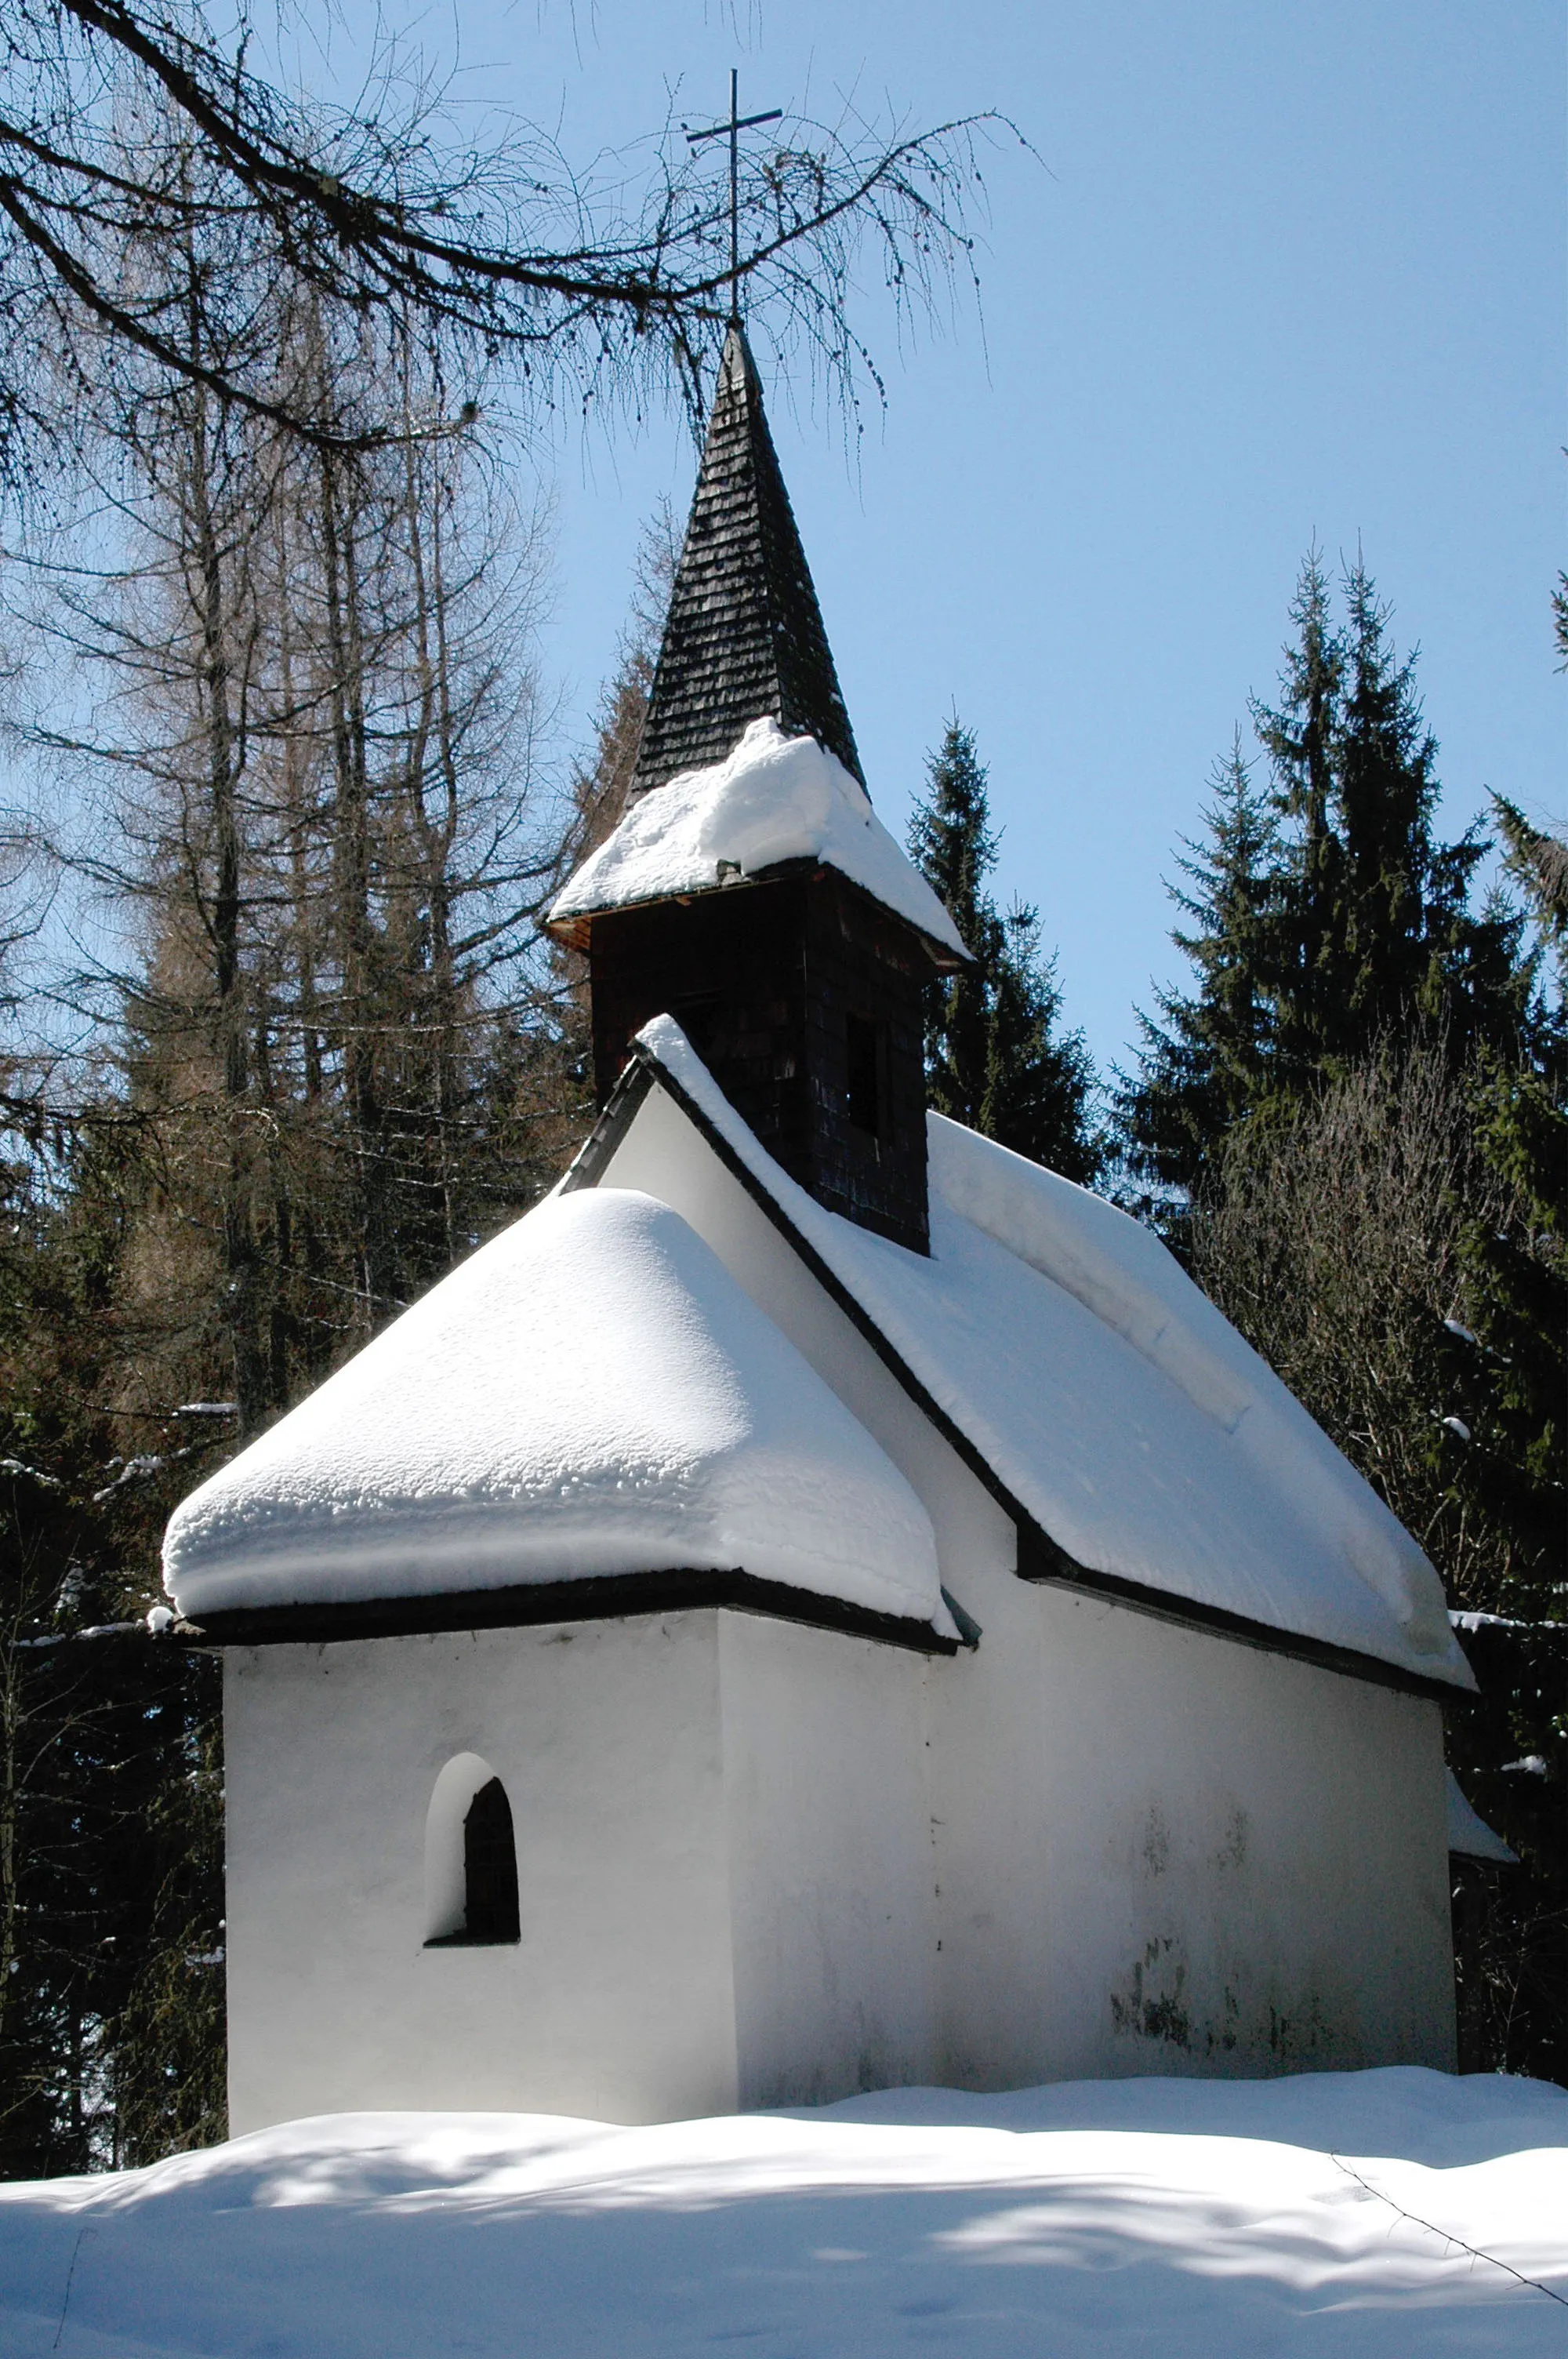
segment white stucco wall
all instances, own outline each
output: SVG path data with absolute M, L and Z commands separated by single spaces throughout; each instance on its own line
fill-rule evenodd
M 931 1806 L 927 1788 L 927 1659 L 848 1636 L 742 1614 L 724 1614 L 720 1626 L 721 1685 L 741 2105 L 755 2107 L 827 2101 L 865 2089 L 931 2082 L 940 2071 L 935 1996 L 938 1940 Z
M 1014 1586 L 988 1599 L 991 1618 L 980 1653 L 933 1688 L 931 1758 L 939 1792 L 945 2077 L 961 2086 L 1008 2087 L 1038 2078 L 1191 2072 L 1223 2074 L 1417 2062 L 1452 2070 L 1454 2037 L 1438 1706 L 1056 1589 Z
M 1044 1864 L 1052 1916 L 1051 2051 L 1068 2077 L 1141 2071 L 1218 2073 L 1403 2063 L 1454 2069 L 1453 1991 L 1440 1707 L 1429 1701 L 1055 1590 L 1041 1589 L 1038 1701 L 1049 1810 Z M 1015 2060 L 975 2054 L 972 2071 L 1011 2080 Z
M 676 1109 L 654 1092 L 604 1177 L 657 1193 L 688 1218 L 902 1469 L 932 1517 L 946 1583 L 983 1627 L 979 1652 L 935 1658 L 743 1614 L 697 1612 L 520 1630 L 231 1651 L 226 1667 L 232 2115 L 236 2129 L 339 2106 L 498 2106 L 643 2121 L 923 2080 L 988 2088 L 1081 2075 L 1454 2062 L 1441 1714 L 1435 1704 L 1016 1576 L 1011 1521 Z M 452 1797 L 485 1768 L 506 1785 L 517 1839 L 522 1938 L 516 1948 L 425 1950 L 449 1919 Z M 430 1804 L 445 1766 L 472 1756 L 448 1782 L 446 1874 L 426 1861 Z
M 226 1677 L 231 2114 L 236 2131 L 323 2109 L 394 2106 L 494 2106 L 639 2121 L 824 2098 L 935 2076 L 933 1864 L 925 1763 L 925 1658 L 862 1640 L 729 1612 L 702 1611 L 613 1622 L 231 1651 Z M 424 1948 L 461 1916 L 450 1871 L 467 1799 L 493 1773 L 509 1793 L 518 1859 L 521 1940 L 516 1946 Z
M 601 1177 L 604 1184 L 643 1187 L 681 1211 L 874 1436 L 922 1497 L 937 1536 L 943 1581 L 983 1627 L 980 1649 L 929 1669 L 927 1737 L 938 1921 L 935 1995 L 940 2078 L 958 2085 L 998 2088 L 1048 2077 L 1159 2071 L 1249 2072 L 1403 2061 L 1453 2068 L 1454 2018 L 1439 1705 L 1075 1593 L 1018 1581 L 1013 1525 L 670 1100 L 652 1091 Z
M 343 2106 L 470 2106 L 555 2111 L 632 2121 L 731 2108 L 738 2101 L 715 1614 L 699 1613 L 623 1622 L 230 1651 L 225 1680 L 231 2109 L 234 2129 Z M 481 1755 L 507 1787 L 516 1836 L 522 1939 L 516 1947 L 427 1950 L 426 1833 L 428 1805 L 444 1764 L 464 1751 Z

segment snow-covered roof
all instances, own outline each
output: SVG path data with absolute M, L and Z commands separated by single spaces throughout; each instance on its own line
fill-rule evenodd
M 1076 1566 L 1092 1574 L 1465 1689 L 1475 1683 L 1449 1625 L 1440 1577 L 1394 1516 L 1149 1230 L 1098 1197 L 937 1115 L 929 1118 L 931 1250 L 927 1259 L 827 1211 L 781 1169 L 724 1097 L 675 1022 L 666 1016 L 644 1027 L 638 1045 L 732 1159 L 749 1173 L 1010 1497 Z
M 835 756 L 808 736 L 787 737 L 775 720 L 754 720 L 724 762 L 682 774 L 642 796 L 567 885 L 549 913 L 552 926 L 613 908 L 723 887 L 804 859 L 835 869 L 956 958 L 965 959 L 966 951 L 947 910 L 877 817 L 861 785 Z
M 955 1635 L 941 1593 L 933 1530 L 916 1494 L 861 1425 L 679 1213 L 634 1190 L 583 1185 L 583 1173 L 459 1267 L 319 1390 L 187 1499 L 168 1527 L 165 1584 L 185 1614 L 378 1600 L 661 1571 L 734 1571 Z M 1142 1602 L 1375 1661 L 1418 1679 L 1472 1688 L 1435 1571 L 1397 1520 L 1149 1231 L 1099 1198 L 938 1116 L 929 1120 L 931 1254 L 924 1257 L 830 1212 L 784 1173 L 730 1104 L 672 1019 L 657 1017 L 638 1038 L 644 1064 L 761 1196 L 985 1478 L 1053 1552 L 1045 1571 Z
M 1503 1839 L 1482 1820 L 1465 1796 L 1452 1770 L 1445 1770 L 1445 1789 L 1448 1850 L 1450 1854 L 1501 1864 L 1518 1864 L 1518 1856 Z
M 341 1603 L 678 1569 L 735 1570 L 955 1634 L 941 1596 L 933 1530 L 918 1497 L 875 1442 L 678 1213 L 637 1191 L 609 1189 L 550 1198 L 458 1267 L 306 1400 L 190 1495 L 171 1518 L 165 1543 L 165 1586 L 187 1616 L 290 1603 Z

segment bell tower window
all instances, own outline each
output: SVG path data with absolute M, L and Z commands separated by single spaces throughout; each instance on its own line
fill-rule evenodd
M 882 1027 L 872 1019 L 850 1012 L 847 1019 L 847 1115 L 850 1125 L 874 1138 L 881 1138 L 883 1127 Z

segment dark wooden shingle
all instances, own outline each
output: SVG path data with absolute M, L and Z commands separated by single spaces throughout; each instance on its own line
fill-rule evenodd
M 813 585 L 764 414 L 760 384 L 742 330 L 734 324 L 727 341 L 688 527 L 672 592 L 669 613 L 632 786 L 633 796 L 662 785 L 679 772 L 724 759 L 751 722 L 771 714 L 790 734 L 809 734 L 864 781 Z

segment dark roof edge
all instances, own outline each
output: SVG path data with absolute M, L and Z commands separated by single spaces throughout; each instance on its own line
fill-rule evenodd
M 903 927 L 925 947 L 938 973 L 956 974 L 979 962 L 965 947 L 961 956 L 912 919 L 892 907 L 829 860 L 813 853 L 793 856 L 736 879 L 682 887 L 678 892 L 652 895 L 642 900 L 602 904 L 598 908 L 578 911 L 559 919 L 546 918 L 542 930 L 581 952 L 589 949 L 587 930 L 599 919 L 618 917 L 663 906 L 674 899 L 685 903 L 805 878 L 831 877 L 838 886 L 858 897 L 884 919 Z
M 173 1635 L 189 1647 L 254 1647 L 282 1644 L 308 1644 L 648 1616 L 697 1608 L 726 1608 L 847 1635 L 925 1655 L 956 1655 L 959 1644 L 916 1619 L 875 1611 L 752 1575 L 741 1570 L 684 1569 L 422 1595 L 218 1611 L 178 1625 Z
M 1146 1615 L 1442 1703 L 1473 1700 L 1469 1690 L 1350 1648 L 1289 1631 L 1080 1564 L 1049 1534 L 1003 1482 L 978 1447 L 935 1399 L 890 1340 L 676 1077 L 639 1041 L 593 1134 L 560 1183 L 562 1190 L 596 1184 L 654 1081 L 674 1099 L 719 1159 L 768 1218 L 914 1402 L 1018 1527 L 1019 1578 L 1107 1599 Z
M 594 1187 L 654 1082 L 656 1069 L 652 1060 L 636 1055 L 622 1071 L 608 1102 L 589 1135 L 557 1185 L 557 1192 L 564 1194 L 587 1187 Z

